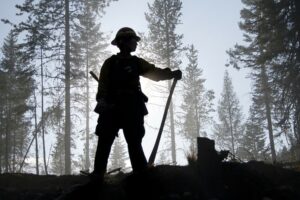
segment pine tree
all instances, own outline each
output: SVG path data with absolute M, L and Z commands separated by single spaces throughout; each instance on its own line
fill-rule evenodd
M 215 123 L 214 130 L 215 137 L 216 143 L 222 148 L 229 149 L 234 156 L 236 154 L 236 150 L 239 149 L 241 136 L 243 135 L 244 127 L 242 123 L 242 114 L 238 99 L 235 92 L 233 88 L 232 81 L 227 70 L 225 71 L 223 89 L 218 105 L 217 111 L 218 113 L 219 123 Z
M 58 99 L 52 99 L 55 101 L 54 106 L 48 108 L 48 113 L 50 113 L 47 122 L 47 126 L 51 127 L 56 136 L 56 141 L 54 145 L 53 152 L 51 152 L 52 161 L 51 164 L 51 169 L 52 173 L 56 174 L 61 175 L 65 173 L 65 163 L 64 156 L 65 158 L 64 139 L 64 131 L 63 108 L 62 103 L 60 98 L 56 98 Z
M 160 165 L 166 165 L 171 163 L 168 156 L 167 155 L 166 151 L 163 151 L 159 152 L 159 157 L 157 163 Z
M 32 0 L 27 0 L 21 5 L 17 5 L 21 15 L 25 14 L 29 17 L 24 21 L 15 26 L 15 29 L 20 32 L 25 32 L 25 42 L 24 46 L 27 50 L 28 56 L 35 57 L 38 48 L 37 47 L 43 44 L 43 48 L 49 50 L 49 58 L 56 55 L 56 60 L 62 61 L 63 65 L 56 69 L 56 77 L 63 81 L 65 94 L 64 93 L 65 105 L 65 132 L 64 136 L 65 156 L 65 174 L 71 174 L 71 149 L 72 147 L 71 142 L 72 138 L 71 131 L 71 84 L 73 69 L 71 69 L 71 47 L 70 43 L 72 39 L 71 36 L 76 18 L 78 15 L 77 10 L 79 11 L 85 1 L 81 0 L 80 1 L 70 0 L 59 1 L 53 0 L 42 0 L 38 1 Z M 91 0 L 93 12 L 102 12 L 105 7 L 109 5 L 110 0 L 96 1 Z M 5 22 L 9 22 L 6 19 Z
M 29 103 L 29 98 L 31 97 L 34 88 L 33 71 L 28 61 L 24 57 L 20 47 L 17 41 L 17 36 L 15 32 L 11 31 L 7 37 L 2 48 L 3 57 L 0 70 L 2 78 L 1 81 L 1 103 L 0 107 L 1 113 L 1 127 L 3 127 L 1 135 L 1 141 L 3 145 L 3 148 L 0 155 L 3 160 L 1 168 L 4 168 L 4 172 L 17 172 L 17 167 L 20 164 L 25 152 L 28 139 L 28 134 L 30 129 L 31 123 L 26 114 L 27 112 L 31 110 L 31 106 Z
M 66 125 L 66 139 L 70 134 L 70 113 L 70 105 L 69 101 L 70 97 L 69 92 L 70 88 L 69 57 L 69 39 L 68 35 L 69 26 L 68 13 L 65 14 L 69 7 L 68 5 L 69 1 L 67 0 L 64 1 L 44 0 L 37 1 L 33 0 L 27 0 L 21 5 L 16 5 L 19 11 L 18 15 L 28 15 L 27 19 L 16 25 L 14 25 L 14 29 L 19 32 L 25 33 L 25 38 L 23 46 L 26 56 L 35 59 L 41 50 L 45 52 L 49 60 L 54 59 L 61 60 L 61 49 L 65 48 L 63 59 L 65 59 L 65 72 L 61 66 L 54 76 L 52 77 L 63 78 L 65 85 L 66 112 L 65 117 L 67 122 Z M 70 167 L 66 167 L 67 173 L 71 173 L 69 171 Z M 61 34 L 61 30 L 65 32 L 65 37 Z M 67 138 L 66 142 L 66 146 L 70 146 Z M 42 110 L 42 116 L 45 114 Z M 42 122 L 44 121 L 44 117 L 42 117 Z M 66 165 L 70 166 L 68 161 Z M 60 76 L 64 73 L 64 77 Z M 70 158 L 70 155 L 65 157 Z M 47 174 L 47 169 L 44 170 Z
M 253 80 L 254 78 L 255 84 L 254 83 L 255 90 L 255 94 L 253 94 L 253 101 L 258 105 L 259 105 L 264 108 L 265 111 L 260 115 L 265 117 L 260 120 L 268 121 L 267 122 L 267 128 L 269 137 L 270 147 L 272 159 L 273 162 L 276 162 L 276 153 L 274 141 L 273 118 L 273 111 L 274 103 L 273 96 L 274 92 L 272 92 L 271 85 L 269 81 L 269 78 L 267 74 L 266 67 L 262 65 L 256 75 L 255 76 L 253 71 L 252 76 Z
M 237 67 L 239 63 L 244 64 L 245 67 L 249 67 L 255 71 L 260 71 L 267 79 L 265 83 L 269 82 L 269 87 L 271 90 L 264 94 L 266 102 L 266 109 L 268 124 L 271 149 L 273 162 L 276 161 L 275 147 L 272 148 L 274 141 L 272 141 L 273 135 L 271 128 L 274 116 L 270 116 L 273 110 L 277 113 L 278 126 L 283 129 L 290 128 L 294 129 L 295 138 L 299 145 L 300 125 L 300 106 L 299 102 L 300 96 L 299 82 L 300 72 L 300 55 L 299 46 L 296 41 L 299 41 L 300 23 L 300 4 L 298 0 L 282 1 L 267 0 L 265 1 L 259 1 L 243 0 L 245 7 L 241 12 L 241 16 L 242 20 L 239 27 L 244 31 L 245 45 L 236 45 L 234 49 L 230 50 L 229 54 L 231 58 L 231 63 Z
M 110 160 L 111 164 L 111 169 L 122 168 L 124 169 L 126 166 L 126 153 L 124 144 L 120 138 L 116 138 L 114 142 L 114 144 L 112 148 L 112 152 Z
M 277 18 L 272 25 L 273 32 L 279 32 L 270 38 L 269 39 L 269 45 L 266 51 L 271 54 L 269 61 L 272 65 L 271 72 L 271 83 L 275 92 L 275 111 L 280 114 L 278 117 L 278 125 L 283 131 L 288 127 L 293 130 L 295 143 L 296 148 L 300 149 L 300 89 L 299 85 L 300 75 L 300 46 L 298 45 L 300 40 L 299 36 L 300 30 L 300 2 L 297 0 L 291 0 L 289 1 L 283 1 L 275 2 Z M 265 5 L 266 9 L 270 12 L 275 8 Z M 300 154 L 298 154 L 298 159 L 300 158 Z M 275 47 L 275 51 L 271 49 Z M 264 22 L 268 24 L 268 21 Z
M 198 67 L 198 53 L 192 44 L 188 49 L 188 53 L 186 55 L 188 59 L 188 65 L 185 70 L 185 75 L 183 79 L 183 102 L 181 107 L 184 113 L 183 118 L 183 132 L 184 136 L 190 143 L 190 149 L 192 152 L 196 152 L 196 138 L 201 136 L 205 136 L 204 132 L 205 126 L 211 120 L 210 113 L 213 111 L 212 106 L 213 106 L 212 101 L 214 98 L 214 92 L 210 90 L 206 90 L 204 86 L 205 79 L 202 78 L 202 69 Z
M 147 41 L 149 42 L 150 50 L 152 58 L 156 64 L 163 68 L 167 67 L 172 69 L 179 68 L 181 63 L 179 59 L 182 49 L 182 41 L 183 35 L 176 33 L 176 29 L 180 22 L 182 4 L 181 0 L 156 0 L 150 5 L 149 3 L 148 6 L 149 12 L 145 14 L 148 23 L 149 33 Z M 170 127 L 171 137 L 171 147 L 172 159 L 173 163 L 176 163 L 176 150 L 175 137 L 174 106 L 173 102 L 171 102 L 169 110 Z M 172 82 L 168 81 L 168 87 L 170 91 L 171 83 Z
M 265 126 L 264 122 L 264 118 L 261 114 L 261 110 L 260 106 L 253 103 L 249 110 L 249 116 L 245 125 L 245 132 L 241 139 L 241 147 L 237 150 L 237 154 L 240 158 L 248 160 L 262 160 L 264 159 L 263 155 L 266 150 L 265 145 L 265 139 L 264 126 Z
M 85 110 L 84 111 L 86 123 L 85 134 L 85 144 L 84 151 L 85 155 L 83 160 L 85 164 L 85 170 L 89 171 L 90 165 L 90 137 L 91 139 L 90 130 L 90 114 L 91 110 L 90 105 L 90 86 L 91 82 L 96 80 L 90 80 L 90 71 L 99 71 L 99 63 L 102 63 L 103 59 L 107 57 L 106 49 L 109 43 L 104 42 L 106 39 L 103 34 L 100 30 L 100 23 L 98 22 L 97 13 L 93 12 L 92 11 L 93 2 L 84 0 L 82 10 L 78 16 L 78 23 L 74 27 L 74 31 L 72 36 L 73 40 L 71 47 L 72 53 L 72 58 L 71 62 L 73 71 L 72 74 L 79 74 L 74 78 L 76 83 L 75 87 L 86 88 L 84 93 L 81 92 L 76 94 L 76 101 L 84 102 L 85 106 Z

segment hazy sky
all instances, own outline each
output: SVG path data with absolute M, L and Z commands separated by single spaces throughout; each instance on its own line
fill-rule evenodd
M 220 0 L 183 0 L 182 19 L 182 24 L 178 28 L 178 33 L 184 34 L 183 44 L 194 44 L 199 53 L 199 66 L 203 68 L 203 72 L 204 76 L 207 80 L 205 84 L 208 89 L 213 89 L 216 93 L 216 97 L 221 92 L 225 67 L 228 57 L 225 51 L 232 47 L 236 43 L 242 41 L 242 32 L 239 30 L 238 23 L 240 19 L 240 11 L 242 7 L 240 0 L 232 0 L 228 1 Z M 129 26 L 140 32 L 147 32 L 147 23 L 144 16 L 145 11 L 148 11 L 147 2 L 151 3 L 154 1 L 140 0 L 120 0 L 119 2 L 115 2 L 108 8 L 103 20 L 103 29 L 109 31 L 113 31 L 113 35 L 120 27 Z M 245 79 L 245 72 L 233 70 L 229 68 L 230 74 L 233 79 L 234 87 L 243 106 L 248 107 L 249 91 L 250 88 L 249 81 Z
M 242 41 L 242 33 L 238 27 L 240 16 L 239 12 L 242 7 L 240 0 L 232 0 L 228 1 L 220 0 L 183 0 L 182 19 L 182 24 L 178 26 L 178 33 L 184 34 L 183 44 L 194 44 L 199 53 L 199 66 L 203 68 L 203 74 L 206 79 L 206 84 L 207 89 L 213 89 L 216 93 L 217 97 L 222 89 L 224 71 L 228 57 L 225 51 L 232 47 L 236 43 Z M 102 26 L 103 30 L 114 35 L 119 28 L 125 26 L 129 26 L 133 28 L 138 32 L 147 32 L 147 25 L 144 14 L 147 9 L 147 3 L 154 2 L 150 0 L 120 0 L 112 3 L 110 7 L 106 9 L 106 14 L 103 19 Z M 234 88 L 237 93 L 246 113 L 249 102 L 249 94 L 250 88 L 249 81 L 245 77 L 245 70 L 239 71 L 228 68 L 233 80 Z M 1 0 L 1 7 L 0 18 L 7 18 L 14 21 L 16 10 L 14 6 L 17 3 L 22 3 L 22 0 Z M 8 34 L 9 26 L 0 22 L 0 43 L 2 47 L 4 37 Z
M 184 35 L 183 43 L 186 45 L 190 44 L 194 44 L 195 48 L 199 51 L 199 65 L 203 70 L 203 76 L 206 80 L 205 84 L 205 88 L 214 90 L 216 94 L 216 103 L 218 99 L 223 86 L 223 79 L 225 67 L 228 57 L 225 51 L 232 47 L 236 43 L 242 42 L 242 33 L 239 29 L 238 24 L 240 20 L 240 11 L 243 5 L 239 0 L 183 0 L 182 19 L 181 17 L 182 24 L 178 26 L 178 32 Z M 110 7 L 106 9 L 106 14 L 102 20 L 102 27 L 105 32 L 111 33 L 113 37 L 117 30 L 125 25 L 133 28 L 138 32 L 147 32 L 147 25 L 144 14 L 147 10 L 147 3 L 152 3 L 152 0 L 120 0 L 112 3 Z M 245 70 L 238 71 L 232 68 L 228 68 L 234 87 L 245 113 L 247 112 L 250 102 L 250 81 L 245 78 L 247 74 Z M 16 10 L 14 4 L 24 2 L 21 0 L 1 0 L 0 14 L 0 18 L 7 18 L 13 21 Z M 0 44 L 3 45 L 3 39 L 7 34 L 9 30 L 9 26 L 2 23 L 0 25 Z M 146 148 L 146 154 L 149 154 L 149 150 Z

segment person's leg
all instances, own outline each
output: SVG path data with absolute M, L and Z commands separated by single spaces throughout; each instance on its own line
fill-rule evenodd
M 95 155 L 94 168 L 94 174 L 98 174 L 100 175 L 105 173 L 106 171 L 108 159 L 111 149 L 111 147 L 117 134 L 118 134 L 119 128 L 111 121 L 104 120 L 102 121 L 98 119 L 98 124 L 96 128 L 96 135 L 98 135 L 98 142 L 96 151 Z M 108 118 L 109 117 L 105 118 L 108 119 Z
M 132 167 L 134 172 L 142 171 L 142 170 L 146 169 L 147 165 L 147 161 L 142 147 L 142 139 L 145 133 L 145 130 L 143 124 L 143 120 L 139 119 L 140 120 L 129 120 L 132 122 L 128 122 L 124 125 L 123 130 L 126 141 L 127 142 L 129 155 Z
M 107 164 L 109 155 L 111 150 L 111 147 L 115 138 L 115 136 L 116 132 L 111 131 L 106 133 L 108 134 L 106 135 L 100 135 L 98 139 L 98 142 L 95 156 L 94 167 L 94 172 L 92 173 L 99 174 L 104 174 L 106 171 Z

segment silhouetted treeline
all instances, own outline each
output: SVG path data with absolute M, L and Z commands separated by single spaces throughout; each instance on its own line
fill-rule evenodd
M 300 74 L 300 34 L 300 2 L 297 0 L 283 1 L 285 0 L 275 1 L 273 0 L 259 1 L 243 0 L 245 8 L 241 10 L 241 16 L 240 29 L 243 31 L 245 44 L 241 45 L 237 44 L 234 48 L 228 51 L 230 58 L 230 64 L 237 68 L 247 67 L 251 69 L 251 78 L 253 81 L 253 97 L 254 107 L 259 108 L 260 118 L 265 122 L 267 127 L 271 153 L 273 162 L 277 161 L 274 141 L 274 137 L 285 135 L 291 152 L 291 157 L 299 159 L 300 155 L 299 151 L 300 143 L 300 86 L 299 82 Z
M 44 105 L 44 101 L 47 102 L 47 106 L 41 106 L 41 113 L 39 116 L 42 126 L 44 169 L 47 174 L 47 155 L 45 153 L 45 134 L 52 132 L 59 135 L 53 153 L 54 158 L 60 158 L 53 162 L 62 168 L 57 170 L 68 174 L 71 173 L 71 150 L 75 144 L 73 140 L 75 130 L 76 114 L 78 110 L 86 115 L 86 119 L 89 120 L 88 114 L 91 110 L 89 102 L 89 87 L 90 81 L 87 73 L 89 70 L 100 69 L 102 55 L 107 45 L 104 41 L 104 36 L 100 29 L 100 25 L 99 20 L 103 15 L 105 7 L 109 5 L 111 1 L 74 1 L 70 0 L 58 1 L 52 1 L 34 0 L 32 1 L 24 1 L 24 3 L 16 6 L 18 14 L 23 17 L 22 23 L 14 24 L 5 18 L 4 22 L 12 24 L 13 32 L 20 36 L 20 47 L 26 54 L 25 56 L 32 65 L 31 68 L 36 70 L 35 78 L 36 82 L 36 88 L 40 90 L 42 100 L 38 100 L 39 104 Z M 84 131 L 85 139 L 85 168 L 89 167 L 90 146 L 89 141 L 91 135 L 88 120 Z M 45 124 L 51 116 L 56 116 L 56 121 L 60 120 L 59 124 Z M 63 112 L 58 117 L 53 112 L 63 108 Z M 74 105 L 78 102 L 82 102 L 80 106 Z M 84 91 L 79 94 L 77 91 Z M 56 155 L 59 151 L 60 156 Z M 51 113 L 47 115 L 44 113 Z
M 34 71 L 31 67 L 29 60 L 27 60 L 17 43 L 17 36 L 11 31 L 4 42 L 2 49 L 3 58 L 0 63 L 0 138 L 0 172 L 18 172 L 20 165 L 25 154 L 28 143 L 28 139 L 31 134 L 31 121 L 28 115 L 33 109 L 31 106 L 30 97 L 33 93 L 34 89 L 34 84 L 33 75 Z

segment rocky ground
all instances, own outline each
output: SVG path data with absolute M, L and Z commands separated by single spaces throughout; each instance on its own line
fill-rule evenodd
M 126 174 L 120 173 L 106 177 L 105 181 L 102 185 L 97 182 L 90 182 L 88 177 L 84 176 L 40 176 L 29 174 L 4 174 L 0 175 L 0 200 L 49 200 L 55 199 L 59 200 L 94 199 L 114 200 L 141 199 L 145 200 L 160 199 L 174 199 L 197 200 L 207 199 L 242 200 L 300 200 L 300 172 L 297 171 L 259 162 L 252 161 L 247 163 L 227 162 L 220 162 L 218 173 L 205 173 L 199 172 L 199 165 L 195 163 L 188 166 L 174 166 L 164 165 L 153 167 L 140 174 Z

